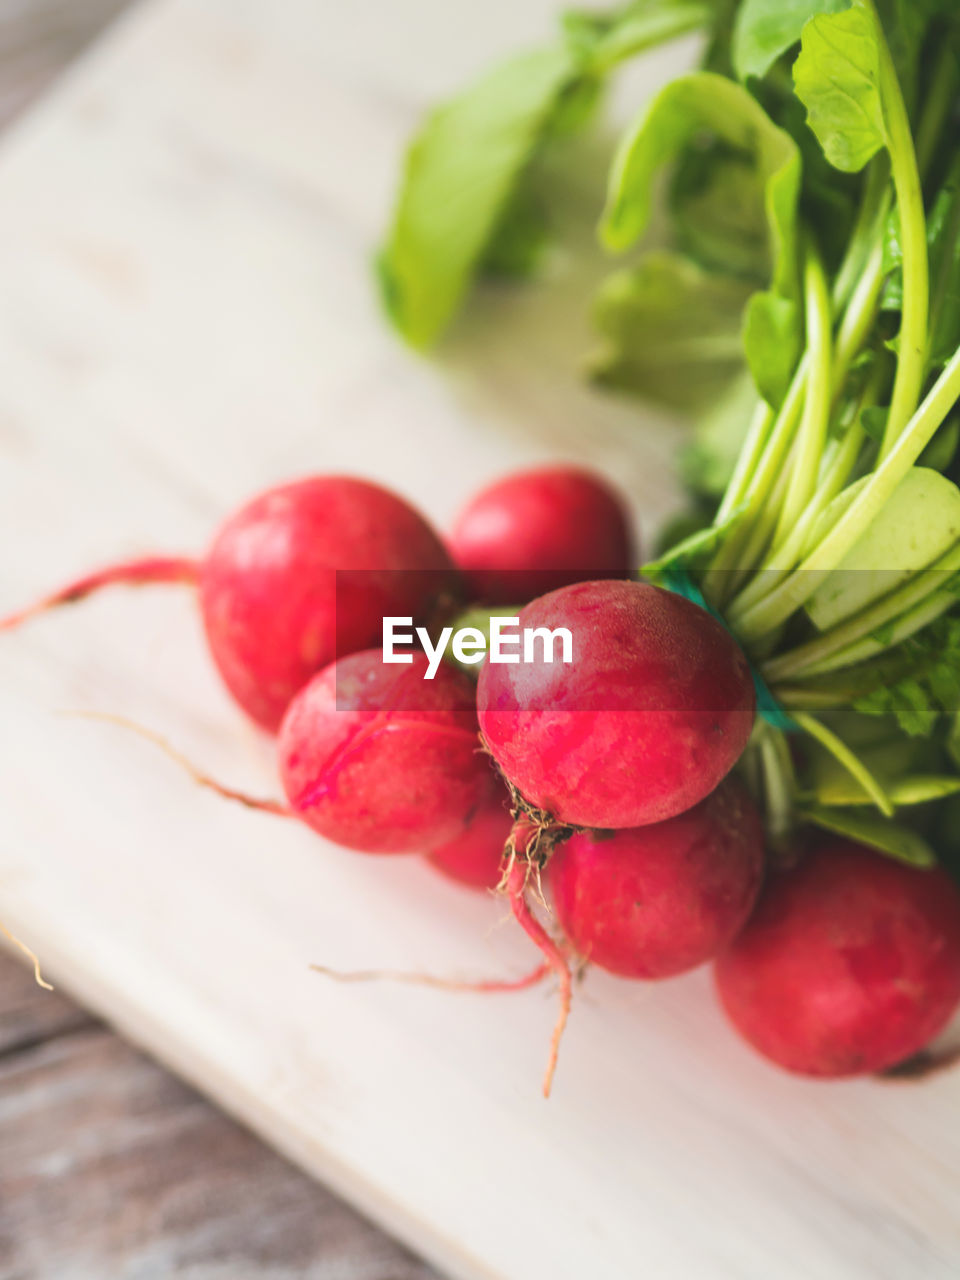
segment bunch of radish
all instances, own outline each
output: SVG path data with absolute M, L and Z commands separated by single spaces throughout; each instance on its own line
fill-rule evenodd
M 536 977 L 552 971 L 560 981 L 561 1007 L 545 1084 L 548 1092 L 576 966 L 588 964 L 633 981 L 670 977 L 716 959 L 718 991 L 732 1022 L 762 1053 L 789 1069 L 821 1077 L 884 1070 L 915 1054 L 943 1027 L 960 1000 L 960 896 L 944 873 L 899 866 L 849 842 L 812 842 L 790 871 L 768 868 L 765 822 L 738 767 L 758 720 L 753 671 L 731 631 L 698 604 L 633 575 L 638 553 L 623 503 L 605 482 L 577 468 L 550 467 L 513 475 L 476 496 L 457 520 L 446 544 L 410 505 L 378 485 L 343 477 L 314 477 L 268 491 L 229 518 L 201 560 L 172 557 L 129 562 L 89 575 L 0 623 L 2 629 L 109 584 L 194 583 L 212 657 L 230 693 L 258 726 L 274 734 L 285 802 L 270 805 L 341 846 L 373 855 L 423 853 L 437 870 L 465 885 L 507 893 L 515 918 L 544 954 Z M 574 639 L 571 662 L 547 661 L 546 653 L 472 668 L 433 660 L 433 637 L 459 617 L 475 618 L 495 608 L 515 611 L 522 629 L 568 629 Z M 380 642 L 387 617 L 409 617 L 421 630 L 403 660 L 386 661 Z

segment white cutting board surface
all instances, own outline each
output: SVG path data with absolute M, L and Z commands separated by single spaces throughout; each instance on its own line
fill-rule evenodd
M 608 1280 L 644 1275 L 681 1280 L 916 1280 L 960 1273 L 960 1074 L 916 1086 L 806 1084 L 775 1074 L 732 1039 L 713 1005 L 706 974 L 647 988 L 592 975 L 578 994 L 550 1103 L 537 1092 L 554 1010 L 546 991 L 496 999 L 390 986 L 337 986 L 307 971 L 308 962 L 482 975 L 522 972 L 533 958 L 496 903 L 446 885 L 415 860 L 377 860 L 339 851 L 292 824 L 238 810 L 197 789 L 153 748 L 114 727 L 58 716 L 65 708 L 118 712 L 159 730 L 222 778 L 264 793 L 275 791 L 268 749 L 224 697 L 208 664 L 188 592 L 163 589 L 108 595 L 0 642 L 0 916 L 37 948 L 51 977 L 457 1278 Z M 545 291 L 484 297 L 436 365 L 401 350 L 378 317 L 366 267 L 389 201 L 400 148 L 422 105 L 494 56 L 546 32 L 555 0 L 350 0 L 162 0 L 134 12 L 4 144 L 0 164 L 0 609 L 14 605 L 69 573 L 120 554 L 200 548 L 217 520 L 252 491 L 310 470 L 353 469 L 398 486 L 442 523 L 475 484 L 506 468 L 551 455 L 590 458 L 633 491 L 648 527 L 673 501 L 667 463 L 676 437 L 667 425 L 581 390 L 572 364 L 585 343 L 575 308 L 585 286 L 561 256 Z

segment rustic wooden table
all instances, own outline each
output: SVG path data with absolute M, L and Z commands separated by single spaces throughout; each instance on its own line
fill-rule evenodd
M 0 956 L 0 1280 L 164 1280 L 168 1277 L 222 1280 L 429 1280 L 435 1273 L 321 1187 L 314 1184 L 191 1091 L 63 997 L 40 990 L 22 967 Z M 0 126 L 24 108 L 129 0 L 0 0 Z

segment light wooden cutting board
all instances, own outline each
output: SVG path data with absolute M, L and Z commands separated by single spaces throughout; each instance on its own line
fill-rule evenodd
M 164 589 L 108 595 L 0 642 L 0 916 L 36 947 L 52 977 L 457 1278 L 608 1280 L 644 1275 L 683 1280 L 918 1280 L 960 1273 L 960 1075 L 917 1086 L 803 1084 L 772 1072 L 731 1038 L 712 1002 L 706 975 L 647 988 L 592 976 L 578 994 L 550 1104 L 537 1091 L 554 1008 L 546 992 L 497 999 L 381 985 L 340 987 L 308 972 L 308 962 L 482 975 L 523 972 L 532 958 L 496 903 L 446 885 L 415 860 L 377 860 L 340 851 L 283 822 L 237 810 L 195 788 L 156 750 L 114 727 L 59 715 L 78 708 L 117 712 L 160 730 L 220 777 L 263 793 L 275 791 L 268 749 L 224 697 L 206 659 L 189 594 Z M 148 549 L 194 550 L 238 500 L 277 479 L 313 470 L 352 469 L 397 485 L 442 523 L 476 483 L 514 465 L 554 454 L 592 459 L 632 491 L 648 530 L 673 502 L 670 425 L 584 392 L 573 367 L 584 346 L 582 269 L 561 252 L 542 291 L 485 296 L 435 365 L 410 356 L 387 333 L 372 298 L 367 263 L 388 203 L 400 148 L 422 105 L 497 54 L 546 32 L 554 0 L 350 0 L 163 0 L 136 11 L 5 143 L 0 160 L 0 609 L 96 561 Z M 621 94 L 635 97 L 679 64 L 659 61 Z

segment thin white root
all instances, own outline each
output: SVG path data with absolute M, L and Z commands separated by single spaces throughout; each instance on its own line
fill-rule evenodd
M 490 994 L 505 993 L 525 990 L 540 983 L 550 973 L 550 965 L 543 963 L 528 973 L 517 978 L 497 979 L 447 979 L 425 973 L 391 970 L 367 970 L 345 971 L 318 964 L 309 965 L 312 971 L 342 983 L 354 983 L 388 981 L 428 987 L 442 990 Z
M 160 734 L 138 723 L 120 715 L 92 710 L 77 710 L 65 709 L 58 713 L 67 718 L 75 718 L 113 725 L 135 734 L 144 740 L 156 746 L 170 759 L 186 772 L 196 784 L 212 791 L 223 798 L 236 802 L 249 809 L 289 818 L 296 816 L 289 806 L 279 801 L 258 798 L 220 783 L 197 767 L 192 761 Z
M 34 977 L 37 985 L 46 990 L 53 991 L 54 987 L 44 979 L 41 972 L 38 958 L 34 952 L 5 926 L 0 921 L 0 932 L 32 962 Z

